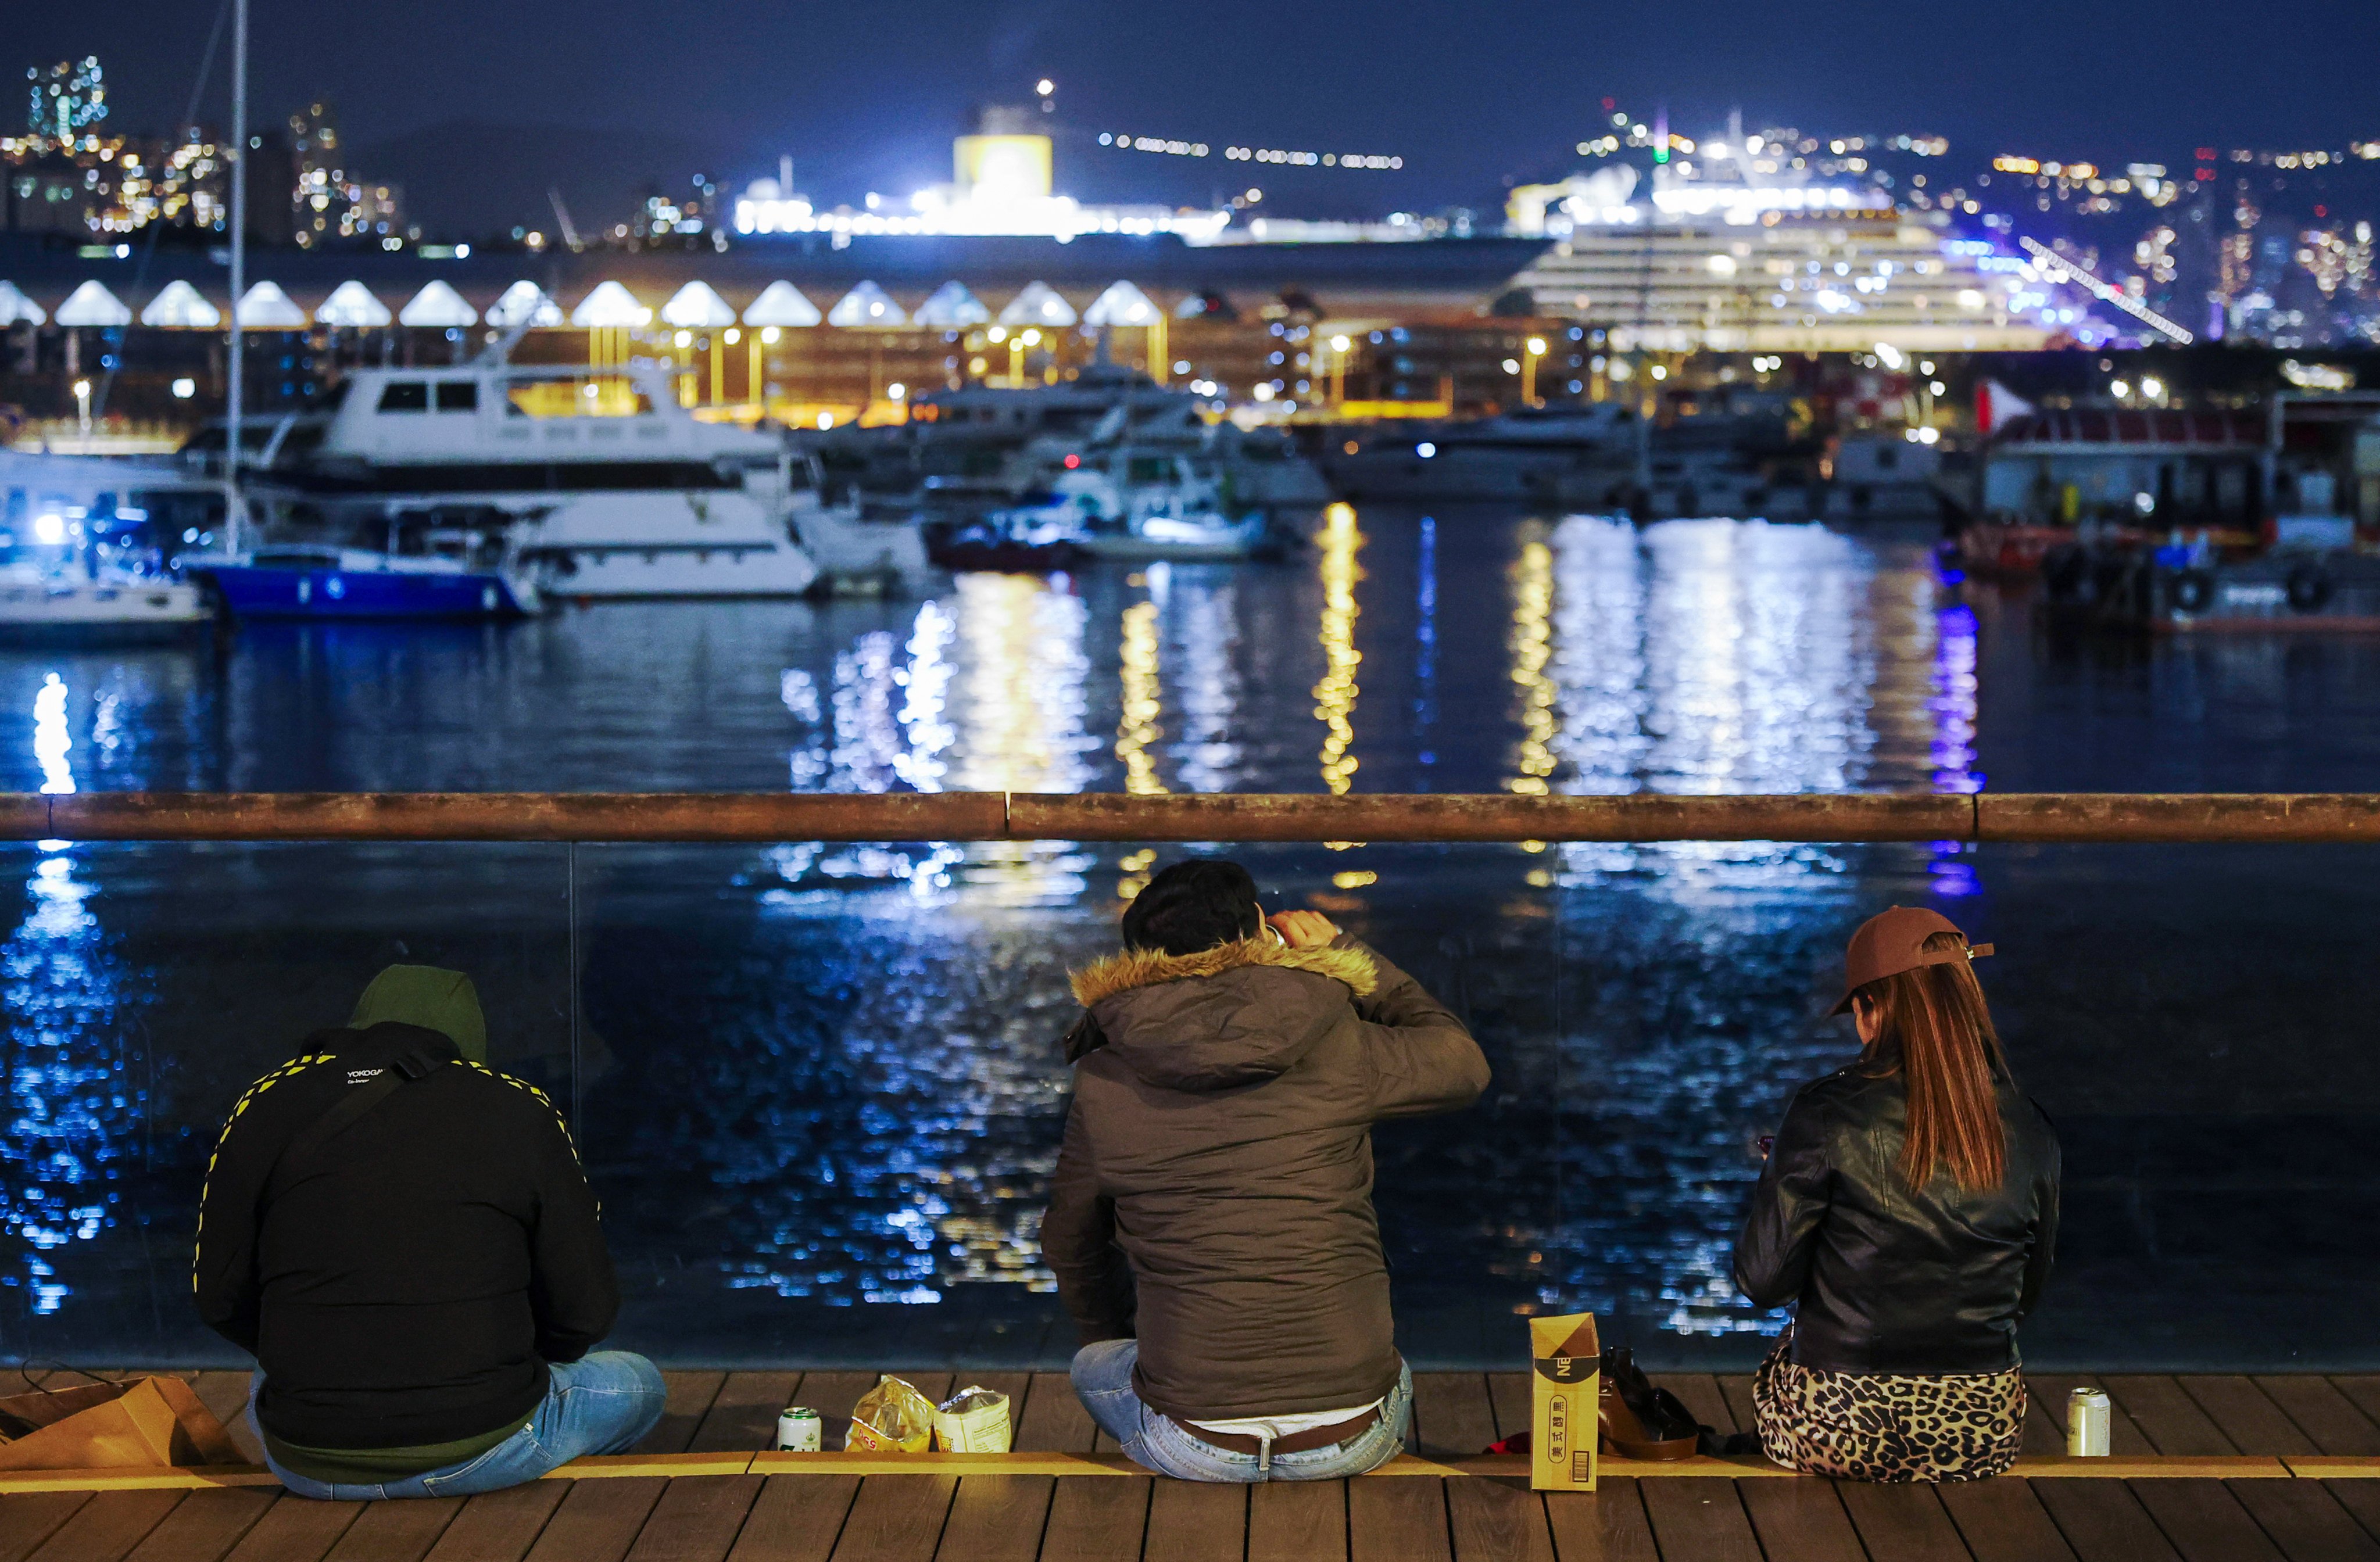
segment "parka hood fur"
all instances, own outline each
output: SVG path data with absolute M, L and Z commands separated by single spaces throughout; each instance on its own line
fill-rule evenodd
M 1260 935 L 1184 956 L 1135 949 L 1101 960 L 1072 975 L 1073 991 L 1087 1011 L 1065 1042 L 1070 1063 L 1102 1048 L 1144 1082 L 1165 1088 L 1200 1093 L 1259 1084 L 1289 1071 L 1331 1026 L 1350 1018 L 1349 996 L 1369 997 L 1379 982 L 1371 953 L 1359 947 L 1290 948 Z
M 1184 956 L 1153 950 L 1130 950 L 1104 958 L 1069 975 L 1074 997 L 1087 1009 L 1125 990 L 1213 975 L 1245 966 L 1269 966 L 1306 971 L 1342 982 L 1359 997 L 1370 996 L 1378 987 L 1377 968 L 1371 955 L 1363 949 L 1334 945 L 1305 949 L 1293 948 L 1261 935 Z

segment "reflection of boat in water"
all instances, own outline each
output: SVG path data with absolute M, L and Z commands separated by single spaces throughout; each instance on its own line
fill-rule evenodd
M 191 571 L 212 583 L 231 614 L 243 618 L 366 619 L 517 617 L 535 612 L 542 603 L 538 590 L 507 550 L 491 556 L 488 541 L 431 535 L 431 551 L 409 554 L 321 545 L 263 546 L 242 554 L 187 561 Z
M 1093 557 L 1136 561 L 1228 562 L 1279 556 L 1287 545 L 1272 532 L 1264 511 L 1254 509 L 1234 512 L 1221 478 L 1206 465 L 1177 454 L 1125 447 L 1087 458 L 1058 476 L 1048 490 L 1015 507 L 991 512 L 986 521 L 1007 532 L 1046 530 L 1067 538 Z

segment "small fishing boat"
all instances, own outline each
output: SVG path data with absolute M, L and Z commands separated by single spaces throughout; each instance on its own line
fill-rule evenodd
M 1067 570 L 1081 563 L 1086 555 L 1073 532 L 1057 523 L 1036 523 L 988 517 L 962 525 L 938 524 L 926 528 L 926 549 L 932 563 L 953 572 L 1045 575 Z
M 542 605 L 538 587 L 510 552 L 490 560 L 477 540 L 432 535 L 431 550 L 413 555 L 322 544 L 285 544 L 261 547 L 238 555 L 185 559 L 185 569 L 213 586 L 230 614 L 241 618 L 340 620 L 372 619 L 505 619 L 535 614 Z
M 1264 511 L 1234 506 L 1221 478 L 1202 464 L 1177 454 L 1121 451 L 1089 457 L 1058 475 L 1048 489 L 1016 506 L 990 513 L 986 521 L 1003 529 L 1042 529 L 1066 536 L 1083 551 L 1096 558 L 1134 561 L 1234 562 L 1277 555 L 1286 545 L 1273 535 Z
M 130 576 L 88 578 L 18 566 L 0 571 L 0 644 L 55 646 L 143 644 L 178 640 L 200 634 L 213 621 L 213 609 L 199 587 L 180 580 Z

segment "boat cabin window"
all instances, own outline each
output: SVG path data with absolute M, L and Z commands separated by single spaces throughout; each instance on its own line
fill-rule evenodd
M 1172 459 L 1164 456 L 1135 456 L 1129 459 L 1127 477 L 1129 481 L 1135 483 L 1157 483 L 1172 480 L 1173 474 Z
M 435 386 L 435 409 L 441 413 L 475 411 L 478 406 L 478 385 L 475 381 L 440 381 Z
M 429 406 L 429 385 L 420 381 L 391 381 L 385 385 L 379 399 L 377 410 L 382 413 L 426 412 Z
M 547 418 L 618 418 L 648 416 L 654 410 L 650 397 L 632 381 L 618 375 L 520 381 L 507 385 L 508 416 Z

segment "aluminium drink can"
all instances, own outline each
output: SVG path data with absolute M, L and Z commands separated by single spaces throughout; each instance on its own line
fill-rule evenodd
M 2068 1421 L 2068 1452 L 2070 1457 L 2107 1457 L 2110 1451 L 2111 1401 L 2104 1390 L 2079 1386 L 2070 1391 Z
M 808 1407 L 790 1406 L 781 1412 L 777 1424 L 775 1448 L 782 1451 L 818 1452 L 822 1449 L 822 1421 L 818 1411 Z

